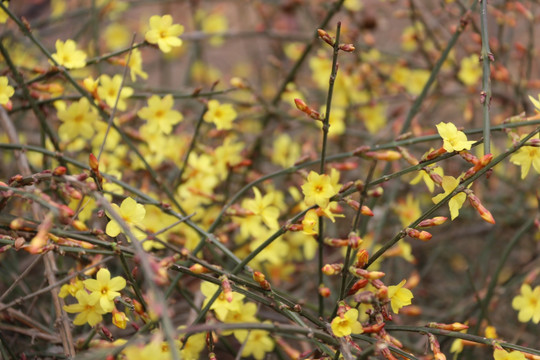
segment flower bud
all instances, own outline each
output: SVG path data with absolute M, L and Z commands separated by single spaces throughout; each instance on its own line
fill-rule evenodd
M 200 274 L 209 272 L 209 270 L 205 267 L 200 264 L 193 264 L 193 265 L 189 267 L 189 270 L 193 272 L 195 274 Z
M 427 227 L 431 227 L 440 225 L 444 223 L 447 219 L 447 217 L 439 216 L 440 217 L 435 217 L 431 219 L 427 219 L 422 221 L 418 224 L 418 227 L 423 227 L 423 228 Z
M 369 280 L 367 279 L 360 279 L 354 283 L 348 292 L 347 295 L 348 296 L 352 295 L 359 291 L 361 289 L 365 287 L 369 282 Z
M 456 322 L 451 324 L 447 324 L 432 322 L 426 325 L 428 326 L 426 327 L 445 330 L 454 331 L 460 331 L 465 330 L 469 328 L 467 325 L 460 323 Z
M 271 287 L 269 282 L 265 279 L 265 275 L 260 272 L 256 271 L 253 274 L 253 278 L 263 289 L 268 291 L 271 290 Z
M 346 52 L 352 52 L 356 49 L 355 48 L 353 44 L 340 44 L 338 49 Z
M 66 167 L 62 166 L 57 166 L 53 171 L 53 175 L 56 176 L 60 176 L 65 175 L 67 171 Z
M 129 320 L 124 312 L 119 311 L 115 308 L 113 308 L 112 315 L 112 320 L 113 324 L 119 328 L 124 329 L 125 329 Z
M 334 41 L 332 38 L 325 30 L 321 29 L 317 29 L 318 36 L 324 41 L 331 46 L 334 46 Z
M 468 193 L 467 196 L 471 205 L 475 208 L 480 215 L 483 220 L 492 224 L 495 224 L 495 221 L 491 213 L 481 204 L 480 200 L 477 196 L 472 193 Z
M 401 159 L 402 155 L 398 152 L 390 150 L 386 150 L 388 151 L 378 151 L 380 152 L 371 151 L 364 153 L 364 156 L 374 159 L 378 160 L 387 161 L 394 161 L 400 159 Z
M 368 190 L 367 194 L 368 196 L 377 198 L 383 195 L 384 191 L 384 189 L 380 186 L 377 187 L 373 189 Z
M 363 242 L 362 238 L 355 233 L 356 232 L 352 232 L 349 234 L 348 241 L 348 245 L 351 246 L 352 249 L 358 249 L 362 243 Z
M 230 281 L 229 280 L 226 275 L 222 275 L 219 279 L 220 279 L 221 283 L 222 290 L 225 296 L 225 298 L 230 304 L 233 300 L 233 294 Z
M 319 293 L 322 297 L 327 298 L 331 295 L 331 292 L 329 288 L 323 285 L 321 285 L 318 290 Z
M 356 262 L 355 266 L 361 268 L 365 266 L 368 263 L 369 259 L 369 252 L 365 249 L 361 249 L 356 255 Z
M 341 273 L 341 272 L 343 268 L 343 264 L 327 264 L 322 267 L 322 271 L 325 275 L 330 276 L 335 275 Z
M 419 231 L 415 229 L 410 228 L 406 229 L 406 230 L 407 235 L 414 238 L 417 238 L 423 241 L 427 241 L 431 239 L 433 235 L 426 231 Z
M 358 268 L 351 266 L 349 269 L 350 273 L 356 276 L 362 277 L 370 280 L 374 280 L 379 279 L 385 276 L 385 272 L 375 271 L 368 271 L 364 269 Z

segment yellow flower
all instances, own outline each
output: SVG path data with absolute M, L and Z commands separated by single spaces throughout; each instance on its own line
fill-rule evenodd
M 261 360 L 265 358 L 265 354 L 273 351 L 275 345 L 274 342 L 267 331 L 261 330 L 251 330 L 250 332 L 246 331 L 240 332 L 241 335 L 236 337 L 240 342 L 245 344 L 242 351 L 242 357 L 247 357 L 251 355 L 257 360 Z
M 112 78 L 106 74 L 100 75 L 100 85 L 97 89 L 98 96 L 106 102 L 109 107 L 114 107 L 122 84 L 122 76 L 117 74 Z M 127 106 L 125 99 L 130 97 L 134 92 L 132 88 L 125 86 L 123 86 L 118 100 L 117 109 L 121 111 L 125 110 Z
M 56 49 L 56 53 L 52 54 L 53 59 L 61 66 L 70 69 L 74 69 L 83 68 L 86 64 L 86 56 L 87 56 L 85 52 L 77 49 L 77 45 L 75 41 L 69 39 L 64 42 L 58 39 L 55 44 Z
M 510 162 L 516 165 L 521 166 L 521 179 L 524 179 L 527 175 L 532 165 L 536 172 L 540 173 L 540 147 L 530 146 L 523 146 L 513 154 L 512 154 L 510 158 Z M 540 138 L 537 134 L 536 139 Z
M 412 194 L 409 193 L 404 201 L 403 199 L 398 200 L 397 204 L 398 205 L 394 206 L 394 211 L 398 216 L 402 226 L 406 227 L 421 216 L 422 212 L 420 208 L 420 204 L 419 200 L 414 198 Z
M 232 105 L 233 104 L 220 104 L 218 100 L 210 100 L 208 103 L 208 109 L 203 118 L 207 122 L 211 122 L 215 124 L 218 130 L 224 130 L 232 128 L 232 122 L 237 116 L 237 114 Z
M 271 154 L 271 160 L 274 164 L 279 165 L 285 168 L 292 166 L 295 162 L 300 157 L 301 151 L 300 145 L 296 142 L 292 141 L 291 137 L 287 134 L 281 134 L 273 141 L 273 150 Z
M 5 105 L 7 104 L 14 93 L 14 88 L 9 85 L 9 81 L 7 77 L 5 76 L 0 76 L 0 105 Z
M 442 186 L 445 193 L 440 194 L 436 196 L 432 199 L 435 204 L 439 203 L 443 199 L 456 189 L 459 184 L 459 180 L 451 176 L 443 176 Z M 462 206 L 466 198 L 466 193 L 460 192 L 451 198 L 448 203 L 452 220 L 456 218 L 459 214 L 459 210 Z
M 211 34 L 217 34 L 226 32 L 228 28 L 228 21 L 226 17 L 219 12 L 215 12 L 210 14 L 203 13 L 205 12 L 201 12 L 197 14 L 201 20 L 201 29 L 204 33 Z M 219 46 L 223 44 L 223 37 L 218 35 L 213 35 L 209 40 L 210 45 L 215 46 Z
M 206 333 L 198 333 L 190 336 L 186 342 L 179 341 L 180 345 L 180 355 L 183 360 L 199 360 L 201 351 L 206 347 Z
M 318 229 L 319 217 L 317 214 L 316 210 L 312 209 L 311 208 L 306 214 L 303 220 L 302 221 L 303 230 L 302 230 L 304 234 L 309 235 L 317 235 L 318 233 Z
M 351 334 L 359 334 L 363 332 L 362 324 L 358 320 L 358 315 L 359 313 L 357 309 L 350 309 L 341 316 L 337 316 L 333 319 L 331 323 L 331 327 L 332 331 L 336 337 L 341 337 L 348 336 Z
M 518 321 L 525 323 L 532 320 L 537 325 L 540 321 L 540 286 L 536 286 L 533 290 L 529 284 L 522 284 L 520 291 L 522 293 L 514 298 L 512 302 L 512 306 L 515 310 L 519 311 L 518 316 Z
M 148 106 L 143 108 L 136 113 L 141 118 L 147 120 L 148 131 L 153 132 L 161 132 L 165 134 L 170 134 L 173 126 L 183 120 L 182 114 L 178 111 L 172 109 L 174 102 L 172 95 L 168 94 L 163 99 L 156 95 L 152 95 L 148 100 Z
M 463 58 L 460 65 L 460 69 L 458 73 L 458 77 L 465 85 L 469 86 L 474 85 L 478 82 L 481 77 L 483 72 L 480 63 L 478 56 L 473 54 L 471 56 Z
M 102 320 L 102 316 L 106 312 L 100 307 L 99 301 L 100 293 L 95 293 L 89 294 L 84 290 L 79 290 L 75 296 L 78 302 L 77 304 L 67 305 L 64 306 L 64 310 L 69 313 L 79 313 L 75 318 L 73 322 L 76 325 L 83 325 L 87 322 L 90 326 L 94 326 Z
M 438 133 L 442 138 L 444 142 L 442 147 L 448 152 L 467 150 L 471 150 L 471 145 L 475 142 L 473 141 L 468 141 L 465 133 L 457 130 L 456 126 L 452 123 L 446 123 L 442 122 L 436 125 Z
M 430 174 L 426 171 L 422 169 L 415 178 L 410 181 L 410 184 L 414 185 L 418 183 L 422 180 L 423 180 L 431 193 L 434 191 L 434 187 L 435 183 L 434 182 L 431 178 Z M 434 172 L 442 177 L 444 175 L 442 167 L 438 167 L 430 166 Z
M 392 311 L 397 314 L 400 308 L 411 304 L 411 300 L 413 296 L 412 292 L 408 289 L 403 287 L 407 281 L 404 279 L 397 285 L 388 286 L 388 297 L 390 298 Z
M 386 126 L 387 120 L 386 115 L 387 107 L 384 105 L 379 103 L 360 107 L 358 111 L 359 114 L 363 120 L 366 127 L 370 134 L 374 134 Z
M 62 123 L 59 128 L 59 132 L 60 138 L 66 141 L 71 141 L 78 136 L 88 139 L 94 135 L 94 126 L 99 120 L 97 110 L 89 103 L 88 99 L 83 97 L 78 102 L 74 102 L 65 109 L 59 110 L 57 115 L 58 119 L 62 121 Z
M 162 335 L 155 336 L 150 343 L 145 345 L 136 344 L 127 346 L 122 352 L 124 355 L 126 360 L 144 360 L 148 359 L 159 360 L 168 360 L 172 359 L 170 351 L 168 347 L 168 343 L 162 341 Z
M 114 325 L 121 329 L 125 329 L 129 320 L 124 312 L 119 311 L 115 308 L 113 308 L 112 313 L 112 321 Z
M 217 318 L 222 321 L 225 321 L 230 311 L 231 312 L 240 311 L 243 304 L 242 300 L 245 296 L 236 292 L 233 292 L 233 300 L 230 302 L 228 302 L 223 291 L 222 291 L 216 301 L 211 305 L 210 310 L 214 310 Z M 205 281 L 201 283 L 201 291 L 206 298 L 203 304 L 204 308 L 214 294 L 218 289 L 218 285 Z
M 172 16 L 167 14 L 162 16 L 156 15 L 152 16 L 149 20 L 150 30 L 145 33 L 145 40 L 152 44 L 157 44 L 162 52 L 167 53 L 171 51 L 173 47 L 179 47 L 182 45 L 182 41 L 179 37 L 184 31 L 184 27 L 179 24 L 173 24 Z
M 304 201 L 307 206 L 317 205 L 322 208 L 326 208 L 328 205 L 331 197 L 335 195 L 337 191 L 335 189 L 331 181 L 330 175 L 322 174 L 320 175 L 313 171 L 308 174 L 307 182 L 301 187 L 305 197 Z
M 98 271 L 95 279 L 90 279 L 84 280 L 84 284 L 87 290 L 97 294 L 100 306 L 106 312 L 111 312 L 114 308 L 114 299 L 120 295 L 119 291 L 125 288 L 126 284 L 126 280 L 122 276 L 117 276 L 111 279 L 109 270 L 103 268 Z
M 132 81 L 135 82 L 137 77 L 138 76 L 142 78 L 143 79 L 147 79 L 148 78 L 148 74 L 142 70 L 142 57 L 141 52 L 137 49 L 133 49 L 131 55 L 128 65 L 130 69 L 130 76 Z M 126 55 L 126 61 L 129 56 L 129 55 L 130 54 Z
M 106 47 L 111 51 L 121 50 L 119 49 L 125 48 L 130 45 L 131 38 L 132 36 L 130 31 L 125 25 L 117 23 L 113 23 L 107 27 L 104 32 L 103 37 L 104 38 Z
M 146 212 L 144 207 L 142 204 L 138 204 L 134 199 L 128 197 L 121 203 L 120 208 L 117 204 L 112 204 L 112 206 L 118 215 L 129 225 L 140 225 L 144 218 Z M 112 218 L 108 223 L 106 227 L 106 234 L 112 237 L 118 236 L 122 231 L 122 229 L 118 223 Z
M 343 7 L 352 12 L 359 11 L 363 8 L 363 4 L 361 0 L 345 0 L 343 4 Z
M 6 23 L 6 22 L 9 17 L 9 16 L 4 10 L 0 9 L 0 23 Z M 9 7 L 9 1 L 2 1 L 2 3 L 5 7 Z
M 268 193 L 263 197 L 260 192 L 258 188 L 254 187 L 253 190 L 255 195 L 255 199 L 245 199 L 242 203 L 242 207 L 249 211 L 253 212 L 254 216 L 258 216 L 268 228 L 273 229 L 277 229 L 279 226 L 277 219 L 279 218 L 279 209 L 272 205 L 274 197 L 272 193 Z
M 518 351 L 513 351 L 509 353 L 503 349 L 495 349 L 493 355 L 495 360 L 526 360 L 524 354 Z
M 84 290 L 84 283 L 77 277 L 71 279 L 69 283 L 62 286 L 58 295 L 59 297 L 64 298 L 68 295 L 75 297 L 76 293 L 80 290 Z

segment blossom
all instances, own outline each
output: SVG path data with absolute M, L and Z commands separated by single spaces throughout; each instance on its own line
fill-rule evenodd
M 474 85 L 478 82 L 482 75 L 482 68 L 479 61 L 478 56 L 473 54 L 473 55 L 463 58 L 460 65 L 460 69 L 458 73 L 458 77 L 465 85 L 469 86 Z
M 457 188 L 459 184 L 459 180 L 451 176 L 444 176 L 442 181 L 442 185 L 444 193 L 438 195 L 432 198 L 432 199 L 435 204 L 439 203 L 439 202 L 451 193 Z M 451 198 L 448 203 L 452 220 L 456 218 L 459 214 L 459 210 L 462 206 L 466 198 L 466 193 L 460 192 Z
M 397 285 L 388 286 L 388 296 L 391 302 L 391 307 L 394 313 L 398 313 L 400 308 L 411 304 L 411 300 L 413 296 L 412 292 L 408 289 L 403 287 L 407 281 L 404 279 Z
M 64 298 L 68 295 L 75 296 L 78 291 L 84 289 L 84 283 L 77 277 L 71 279 L 69 283 L 62 285 L 62 286 L 58 295 L 59 297 Z
M 540 147 L 530 146 L 523 146 L 510 156 L 510 163 L 521 166 L 521 179 L 524 179 L 527 175 L 532 165 L 536 172 L 540 173 Z M 536 139 L 539 139 L 538 134 Z
M 338 337 L 342 337 L 350 335 L 351 333 L 355 334 L 359 334 L 363 332 L 362 324 L 358 320 L 358 315 L 359 313 L 357 309 L 350 309 L 341 316 L 337 316 L 332 320 L 331 324 L 331 328 L 334 335 Z
M 172 24 L 173 20 L 171 15 L 167 14 L 162 16 L 156 15 L 152 16 L 149 20 L 150 30 L 146 32 L 145 37 L 146 41 L 152 44 L 157 44 L 162 52 L 167 53 L 171 51 L 172 47 L 180 47 L 182 44 L 182 40 L 178 37 L 184 32 L 184 27 L 179 24 Z
M 328 205 L 331 197 L 335 195 L 337 191 L 335 189 L 332 183 L 331 177 L 325 174 L 318 174 L 312 170 L 308 175 L 307 182 L 301 187 L 305 197 L 304 200 L 307 206 L 317 205 L 322 208 L 326 208 Z
M 114 308 L 114 304 L 113 300 L 120 295 L 119 291 L 125 288 L 126 284 L 126 280 L 122 276 L 117 276 L 111 279 L 111 275 L 108 269 L 103 268 L 98 271 L 95 279 L 90 279 L 84 280 L 85 288 L 93 293 L 98 294 L 99 303 L 102 309 L 106 312 L 111 312 Z
M 458 131 L 456 127 L 453 123 L 446 123 L 442 122 L 436 125 L 438 133 L 442 138 L 444 142 L 442 147 L 448 152 L 458 151 L 465 150 L 470 150 L 471 146 L 475 141 L 468 141 L 466 135 L 462 131 Z
M 255 195 L 255 199 L 247 199 L 242 202 L 242 207 L 252 212 L 255 216 L 259 216 L 266 226 L 267 226 L 271 229 L 277 229 L 279 225 L 277 220 L 279 216 L 279 209 L 272 205 L 274 197 L 272 193 L 268 193 L 263 197 L 260 192 L 258 188 L 254 187 L 253 190 Z
M 540 321 L 540 286 L 536 286 L 533 290 L 530 285 L 523 283 L 520 290 L 521 293 L 515 297 L 512 302 L 512 306 L 515 310 L 519 311 L 518 316 L 518 321 L 525 323 L 532 320 L 537 325 Z
M 83 68 L 86 64 L 86 56 L 87 56 L 85 52 L 77 49 L 77 43 L 73 40 L 69 39 L 64 42 L 58 39 L 55 44 L 56 49 L 56 53 L 52 54 L 52 58 L 60 65 L 66 68 L 70 69 L 74 69 Z
M 302 221 L 302 229 L 304 234 L 309 235 L 317 235 L 318 233 L 318 229 L 319 217 L 316 211 L 317 210 L 312 209 L 307 212 Z
M 422 180 L 423 180 L 431 193 L 434 191 L 434 186 L 435 184 L 433 180 L 430 175 L 430 172 L 423 169 L 421 169 L 415 178 L 410 181 L 410 184 L 414 185 L 418 183 Z M 442 177 L 444 175 L 443 170 L 441 167 L 435 166 L 428 166 L 428 168 L 436 174 Z
M 64 311 L 71 313 L 79 313 L 75 318 L 73 322 L 76 325 L 83 325 L 87 322 L 90 326 L 94 326 L 102 320 L 102 315 L 106 313 L 101 307 L 99 303 L 100 293 L 92 293 L 90 294 L 84 290 L 79 290 L 75 296 L 78 302 L 77 304 L 68 305 L 64 306 Z
M 131 81 L 135 82 L 138 75 L 143 79 L 148 79 L 148 74 L 142 70 L 142 56 L 140 50 L 136 49 L 132 49 L 131 54 L 126 55 L 126 62 L 129 56 L 129 63 L 127 64 L 130 69 L 130 73 Z
M 105 74 L 100 76 L 100 85 L 97 89 L 98 96 L 106 102 L 109 107 L 114 107 L 117 99 L 118 96 L 117 110 L 118 109 L 122 111 L 126 109 L 127 105 L 126 104 L 125 99 L 130 97 L 134 93 L 133 89 L 129 87 L 122 86 L 121 92 L 120 90 L 122 83 L 122 76 L 117 74 L 113 76 L 113 78 Z M 119 92 L 120 92 L 120 96 L 118 97 Z
M 2 9 L 0 9 L 0 22 L 1 24 L 6 23 L 6 22 L 9 17 L 9 15 Z M 6 0 L 7 1 L 2 1 L 2 3 L 6 8 L 8 7 L 10 2 Z
M 112 321 L 114 325 L 121 329 L 125 329 L 129 320 L 124 312 L 119 311 L 115 308 L 113 308 L 112 311 Z
M 78 102 L 74 102 L 66 108 L 59 110 L 57 114 L 58 118 L 62 123 L 59 128 L 59 134 L 62 139 L 70 141 L 79 136 L 88 139 L 92 137 L 94 133 L 94 126 L 99 120 L 97 111 L 90 103 L 87 98 L 83 97 Z
M 120 207 L 115 204 L 111 204 L 111 205 L 119 216 L 129 225 L 140 225 L 144 218 L 146 213 L 144 206 L 142 204 L 138 204 L 134 199 L 128 197 L 121 203 Z M 108 223 L 106 227 L 106 234 L 112 237 L 118 236 L 122 231 L 121 225 L 112 218 Z
M 510 353 L 503 349 L 495 349 L 493 355 L 495 360 L 526 360 L 524 354 L 518 351 L 514 351 L 510 352 Z
M 161 132 L 165 134 L 170 134 L 173 126 L 183 120 L 182 114 L 178 111 L 172 109 L 174 103 L 172 95 L 169 94 L 162 98 L 156 95 L 152 95 L 148 100 L 148 106 L 141 109 L 136 113 L 139 117 L 148 121 L 148 130 L 151 132 Z
M 14 88 L 13 87 L 9 85 L 9 81 L 7 77 L 5 76 L 0 76 L 0 105 L 4 105 L 8 104 L 9 100 L 13 96 L 14 92 Z
M 231 312 L 240 311 L 243 304 L 242 300 L 245 296 L 234 291 L 232 294 L 234 299 L 230 302 L 226 299 L 225 293 L 222 290 L 217 299 L 213 303 L 210 308 L 210 310 L 214 310 L 218 319 L 222 321 L 225 321 L 230 311 Z M 205 281 L 201 283 L 201 291 L 206 298 L 203 304 L 204 308 L 208 302 L 219 288 L 218 285 Z
M 207 122 L 211 122 L 215 124 L 218 130 L 226 130 L 232 128 L 232 122 L 237 116 L 237 114 L 232 105 L 233 104 L 222 104 L 217 100 L 210 100 L 208 103 L 208 109 L 204 115 L 203 119 Z
M 240 342 L 245 344 L 242 351 L 242 357 L 247 357 L 251 355 L 256 359 L 260 360 L 264 359 L 266 353 L 271 352 L 274 348 L 275 345 L 274 342 L 267 331 L 261 330 L 253 330 L 249 331 L 240 332 L 241 335 L 236 337 Z
M 285 168 L 292 166 L 295 162 L 299 158 L 301 153 L 301 149 L 300 144 L 292 140 L 288 134 L 281 134 L 273 141 L 273 150 L 271 154 L 271 160 L 273 164 L 279 165 Z
M 198 334 L 193 334 L 189 337 L 185 343 L 180 340 L 179 342 L 181 346 L 179 346 L 181 358 L 185 360 L 197 360 L 201 358 L 200 355 L 201 351 L 206 347 L 206 333 L 196 333 Z

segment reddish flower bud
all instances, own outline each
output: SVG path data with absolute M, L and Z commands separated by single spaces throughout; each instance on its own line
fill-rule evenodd
M 331 292 L 329 288 L 324 286 L 325 285 L 321 285 L 318 290 L 320 295 L 323 297 L 328 298 L 331 294 Z
M 369 252 L 365 249 L 363 249 L 359 251 L 358 252 L 356 255 L 357 260 L 355 266 L 361 268 L 365 266 L 368 263 L 369 259 Z
M 406 229 L 406 230 L 407 235 L 414 238 L 417 238 L 423 241 L 427 241 L 431 239 L 433 235 L 426 231 L 419 231 L 415 229 L 410 228 Z
M 386 150 L 388 151 L 378 151 L 380 152 L 370 151 L 363 154 L 363 155 L 370 158 L 383 161 L 394 161 L 400 159 L 401 159 L 402 155 L 398 152 L 390 150 Z
M 422 228 L 437 226 L 443 224 L 447 219 L 447 217 L 439 216 L 440 217 L 436 217 L 429 219 L 428 219 L 421 221 L 418 225 L 418 227 L 424 227 Z
M 338 49 L 346 52 L 352 52 L 356 49 L 355 48 L 353 44 L 340 44 Z
M 414 166 L 418 164 L 419 164 L 419 162 L 406 148 L 398 146 L 397 148 L 398 150 L 401 154 L 403 159 L 404 159 L 410 164 Z
M 425 156 L 425 160 L 431 160 L 447 152 L 443 147 L 440 148 L 431 152 Z
M 369 282 L 369 280 L 367 279 L 361 279 L 357 281 L 356 281 L 350 289 L 347 294 L 347 296 L 349 296 L 355 294 L 359 290 L 365 287 Z
M 253 274 L 253 278 L 263 289 L 268 291 L 271 290 L 271 287 L 269 282 L 265 279 L 265 275 L 260 272 L 256 271 Z
M 377 198 L 383 195 L 384 191 L 384 189 L 380 186 L 373 189 L 368 190 L 367 194 L 368 196 Z
M 343 268 L 343 264 L 327 264 L 322 267 L 322 271 L 325 275 L 330 276 L 335 275 L 341 273 L 341 272 Z
M 431 322 L 427 324 L 427 327 L 445 330 L 454 331 L 460 331 L 470 328 L 466 325 L 461 323 L 456 322 L 451 324 L 447 324 Z
M 369 333 L 378 333 L 384 328 L 385 324 L 386 323 L 382 322 L 381 323 L 370 325 L 372 326 L 363 327 L 363 332 L 364 334 Z
M 374 216 L 374 214 L 370 208 L 364 205 L 363 205 L 361 209 L 361 214 L 367 216 Z
M 358 249 L 362 243 L 363 242 L 362 238 L 355 233 L 356 232 L 351 232 L 348 237 L 348 245 L 350 245 L 352 249 Z
M 331 46 L 334 46 L 334 41 L 332 38 L 325 30 L 321 29 L 317 29 L 318 35 L 321 39 Z
M 379 279 L 385 276 L 385 272 L 375 271 L 368 271 L 364 269 L 358 268 L 351 266 L 349 269 L 350 273 L 356 276 L 362 277 L 370 280 L 374 280 Z
M 477 211 L 480 215 L 483 220 L 492 224 L 495 224 L 495 221 L 491 213 L 481 204 L 480 200 L 477 196 L 472 193 L 468 193 L 467 196 L 471 204 Z
M 57 166 L 53 171 L 53 175 L 56 176 L 60 176 L 65 175 L 67 171 L 66 167 L 62 166 Z
M 233 294 L 230 281 L 229 280 L 226 275 L 222 275 L 219 279 L 220 279 L 221 283 L 222 290 L 225 296 L 226 299 L 230 304 L 233 300 Z
M 194 264 L 189 268 L 193 273 L 198 274 L 206 273 L 210 272 L 210 270 L 200 264 Z

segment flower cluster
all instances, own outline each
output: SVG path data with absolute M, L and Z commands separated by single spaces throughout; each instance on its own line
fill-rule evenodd
M 112 278 L 108 269 L 102 268 L 96 273 L 96 279 L 76 280 L 69 284 L 64 285 L 61 289 L 59 296 L 64 297 L 75 292 L 74 296 L 77 300 L 76 304 L 63 306 L 65 311 L 71 313 L 78 313 L 73 322 L 76 325 L 83 325 L 87 323 L 92 327 L 101 322 L 104 314 L 113 312 L 115 309 L 114 299 L 120 296 L 120 291 L 124 289 L 126 285 L 126 281 L 123 277 L 119 276 Z M 114 323 L 117 324 L 118 314 Z

